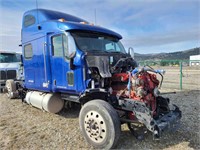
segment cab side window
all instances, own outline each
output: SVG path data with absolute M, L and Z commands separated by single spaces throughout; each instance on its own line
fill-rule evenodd
M 25 59 L 32 59 L 33 55 L 33 51 L 32 46 L 31 44 L 28 44 L 24 46 L 24 55 Z
M 68 44 L 66 35 L 62 34 L 54 36 L 52 38 L 53 49 L 52 50 L 52 55 L 56 57 L 63 57 L 63 53 L 65 57 L 66 55 L 67 57 L 68 51 Z
M 52 39 L 53 46 L 53 50 L 52 53 L 53 51 L 53 56 L 59 57 L 63 57 L 63 48 L 62 39 L 62 35 L 56 35 L 58 36 L 54 36 Z
M 34 23 L 35 25 L 36 20 L 34 16 L 30 15 L 26 15 L 24 19 L 24 23 L 23 23 L 25 28 L 26 27 L 33 25 Z

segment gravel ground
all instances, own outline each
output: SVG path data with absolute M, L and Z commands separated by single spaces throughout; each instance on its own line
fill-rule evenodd
M 61 149 L 94 149 L 86 143 L 80 132 L 79 127 L 78 118 L 80 107 L 78 106 L 74 106 L 71 108 L 65 108 L 58 114 L 52 114 L 44 112 L 29 105 L 21 103 L 21 100 L 17 99 L 12 100 L 8 100 L 5 94 L 0 94 L 0 149 L 46 149 L 50 150 Z M 179 106 L 182 111 L 182 115 L 181 124 L 177 131 L 170 132 L 164 133 L 162 139 L 158 141 L 153 141 L 151 133 L 146 133 L 144 141 L 139 141 L 134 138 L 131 134 L 128 129 L 126 125 L 122 125 L 122 132 L 116 149 L 175 149 L 180 150 L 196 149 L 200 149 L 200 129 L 199 125 L 200 119 L 200 91 L 196 90 L 197 91 L 187 91 L 177 92 L 177 94 L 170 94 L 164 95 L 171 99 L 171 101 Z

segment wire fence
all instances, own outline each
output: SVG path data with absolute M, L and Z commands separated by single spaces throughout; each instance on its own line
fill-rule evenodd
M 176 60 L 162 60 L 160 61 L 140 61 L 138 62 L 139 66 L 143 66 L 148 65 L 154 68 L 155 69 L 163 69 L 167 72 L 164 75 L 164 80 L 162 86 L 162 88 L 182 90 L 200 90 L 200 65 L 198 60 L 197 63 L 193 63 L 193 65 L 190 64 L 192 63 L 188 60 L 182 60 L 184 61 Z M 160 78 L 159 75 L 158 78 Z

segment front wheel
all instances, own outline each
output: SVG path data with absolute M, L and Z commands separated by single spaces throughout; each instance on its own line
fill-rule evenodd
M 14 81 L 15 80 L 9 79 L 11 80 L 7 80 L 6 83 L 5 88 L 6 86 L 7 93 L 6 93 L 9 99 L 11 99 L 15 98 L 16 95 L 14 94 L 16 91 L 16 85 Z
M 82 108 L 79 117 L 79 122 L 81 131 L 83 135 L 87 142 L 94 146 L 95 148 L 108 149 L 112 148 L 116 145 L 118 140 L 120 136 L 121 128 L 119 117 L 116 111 L 109 103 L 102 100 L 94 100 L 87 102 Z

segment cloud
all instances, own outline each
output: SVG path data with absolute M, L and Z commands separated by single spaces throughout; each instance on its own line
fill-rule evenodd
M 196 40 L 200 39 L 200 33 L 194 28 L 192 29 L 183 31 L 183 30 L 172 31 L 167 33 L 168 34 L 163 33 L 157 34 L 151 34 L 147 36 L 139 36 L 131 38 L 125 38 L 124 42 L 125 41 L 130 41 L 134 43 L 134 46 L 152 46 L 165 45 L 165 44 L 181 42 L 188 41 Z
M 95 21 L 95 9 L 96 11 L 96 20 L 98 25 L 105 27 L 120 33 L 124 38 L 123 42 L 126 47 L 132 46 L 145 51 L 152 46 L 152 50 L 162 48 L 162 46 L 171 45 L 171 49 L 180 46 L 180 49 L 184 49 L 184 45 L 196 46 L 199 39 L 200 27 L 200 2 L 197 0 L 192 0 L 188 1 L 180 0 L 173 1 L 173 0 L 164 1 L 156 0 L 122 0 L 83 0 L 85 1 L 75 0 L 71 1 L 61 0 L 52 1 L 46 0 L 37 0 L 39 8 L 51 9 L 60 11 L 74 15 L 94 23 Z M 23 13 L 28 10 L 36 8 L 36 0 L 23 1 L 25 0 L 1 0 L 0 7 L 1 14 L 0 17 L 0 48 L 7 49 L 17 49 L 21 38 L 21 22 Z M 11 45 L 6 41 L 12 41 Z M 189 44 L 179 44 L 181 43 L 191 43 Z

